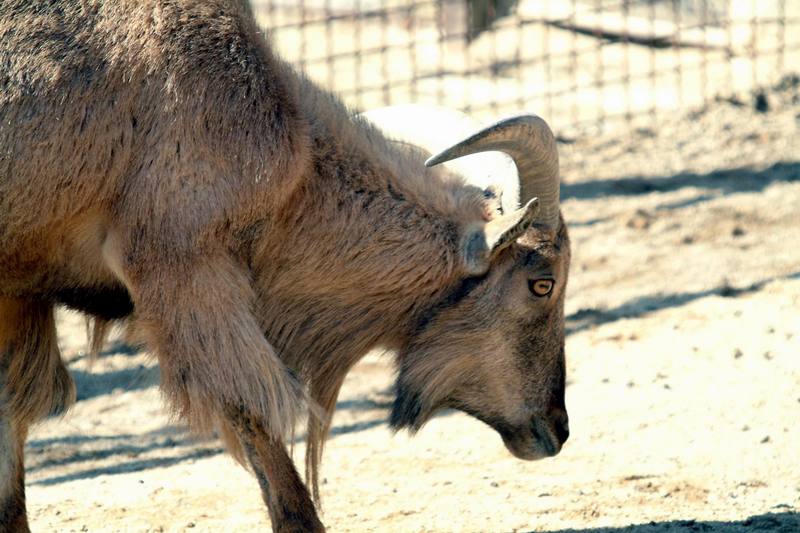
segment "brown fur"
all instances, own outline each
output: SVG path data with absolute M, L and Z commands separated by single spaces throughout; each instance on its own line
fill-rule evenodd
M 18 532 L 27 530 L 25 506 L 23 449 L 28 426 L 36 420 L 48 415 L 61 413 L 75 401 L 75 386 L 62 362 L 56 343 L 56 334 L 51 305 L 38 302 L 28 302 L 0 297 L 0 531 Z
M 5 465 L 0 465 L 0 515 L 0 533 L 27 533 L 29 530 L 27 522 L 24 487 L 24 444 L 26 437 L 26 431 L 24 426 L 18 426 L 7 419 L 0 419 L 0 454 L 1 459 L 6 453 L 10 459 Z
M 9 1 L 0 4 L 0 324 L 4 376 L 2 419 L 24 427 L 45 414 L 63 409 L 75 397 L 55 345 L 52 308 L 64 303 L 107 321 L 125 317 L 160 362 L 163 392 L 176 412 L 198 430 L 219 429 L 233 453 L 249 462 L 258 477 L 276 530 L 323 529 L 283 443 L 307 404 L 321 407 L 308 421 L 307 476 L 316 494 L 318 467 L 339 389 L 349 369 L 370 349 L 380 346 L 398 351 L 398 397 L 392 416 L 393 426 L 417 428 L 440 406 L 458 407 L 493 425 L 514 453 L 527 458 L 545 455 L 531 439 L 554 430 L 537 426 L 563 408 L 563 298 L 570 253 L 565 229 L 536 228 L 494 258 L 487 274 L 476 277 L 467 270 L 461 243 L 466 232 L 481 228 L 494 214 L 481 191 L 442 171 L 426 169 L 418 152 L 386 141 L 380 133 L 275 57 L 259 34 L 244 0 L 145 0 L 59 2 Z M 533 298 L 526 287 L 534 274 L 556 278 L 556 288 L 549 298 Z M 0 511 L 25 518 L 22 483 Z M 21 458 L 5 460 L 22 473 Z

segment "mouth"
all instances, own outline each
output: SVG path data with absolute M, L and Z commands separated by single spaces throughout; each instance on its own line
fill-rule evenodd
M 558 454 L 569 435 L 568 423 L 565 412 L 551 422 L 547 417 L 533 416 L 527 426 L 514 426 L 498 418 L 488 417 L 459 402 L 450 401 L 447 406 L 461 411 L 477 419 L 491 427 L 501 436 L 504 444 L 511 454 L 517 458 L 525 460 L 537 460 L 552 457 Z
M 565 439 L 561 440 L 555 430 L 546 422 L 535 417 L 528 426 L 509 431 L 505 428 L 495 428 L 502 437 L 504 444 L 511 454 L 520 459 L 527 460 L 537 460 L 555 456 L 561 451 Z

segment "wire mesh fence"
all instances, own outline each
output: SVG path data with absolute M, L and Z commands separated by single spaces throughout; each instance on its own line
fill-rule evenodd
M 656 120 L 681 108 L 694 108 L 716 97 L 745 93 L 775 82 L 789 72 L 800 70 L 800 0 L 251 0 L 259 23 L 267 30 L 280 53 L 358 110 L 409 102 L 433 103 L 459 108 L 479 117 L 529 109 L 546 117 L 561 132 Z

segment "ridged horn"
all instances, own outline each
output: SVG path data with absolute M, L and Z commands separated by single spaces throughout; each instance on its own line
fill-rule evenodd
M 511 156 L 517 167 L 520 184 L 520 203 L 524 204 L 534 197 L 539 197 L 540 209 L 535 221 L 556 229 L 559 219 L 559 197 L 560 187 L 558 154 L 554 135 L 545 121 L 536 115 L 521 115 L 504 119 L 479 131 L 427 160 L 425 164 L 429 167 L 471 154 L 488 151 L 502 151 Z

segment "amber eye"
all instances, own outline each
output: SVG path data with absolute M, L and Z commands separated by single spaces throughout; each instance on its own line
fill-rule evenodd
M 535 280 L 529 280 L 529 288 L 532 293 L 537 296 L 542 297 L 547 296 L 552 290 L 554 285 L 554 281 L 550 279 L 539 279 Z

